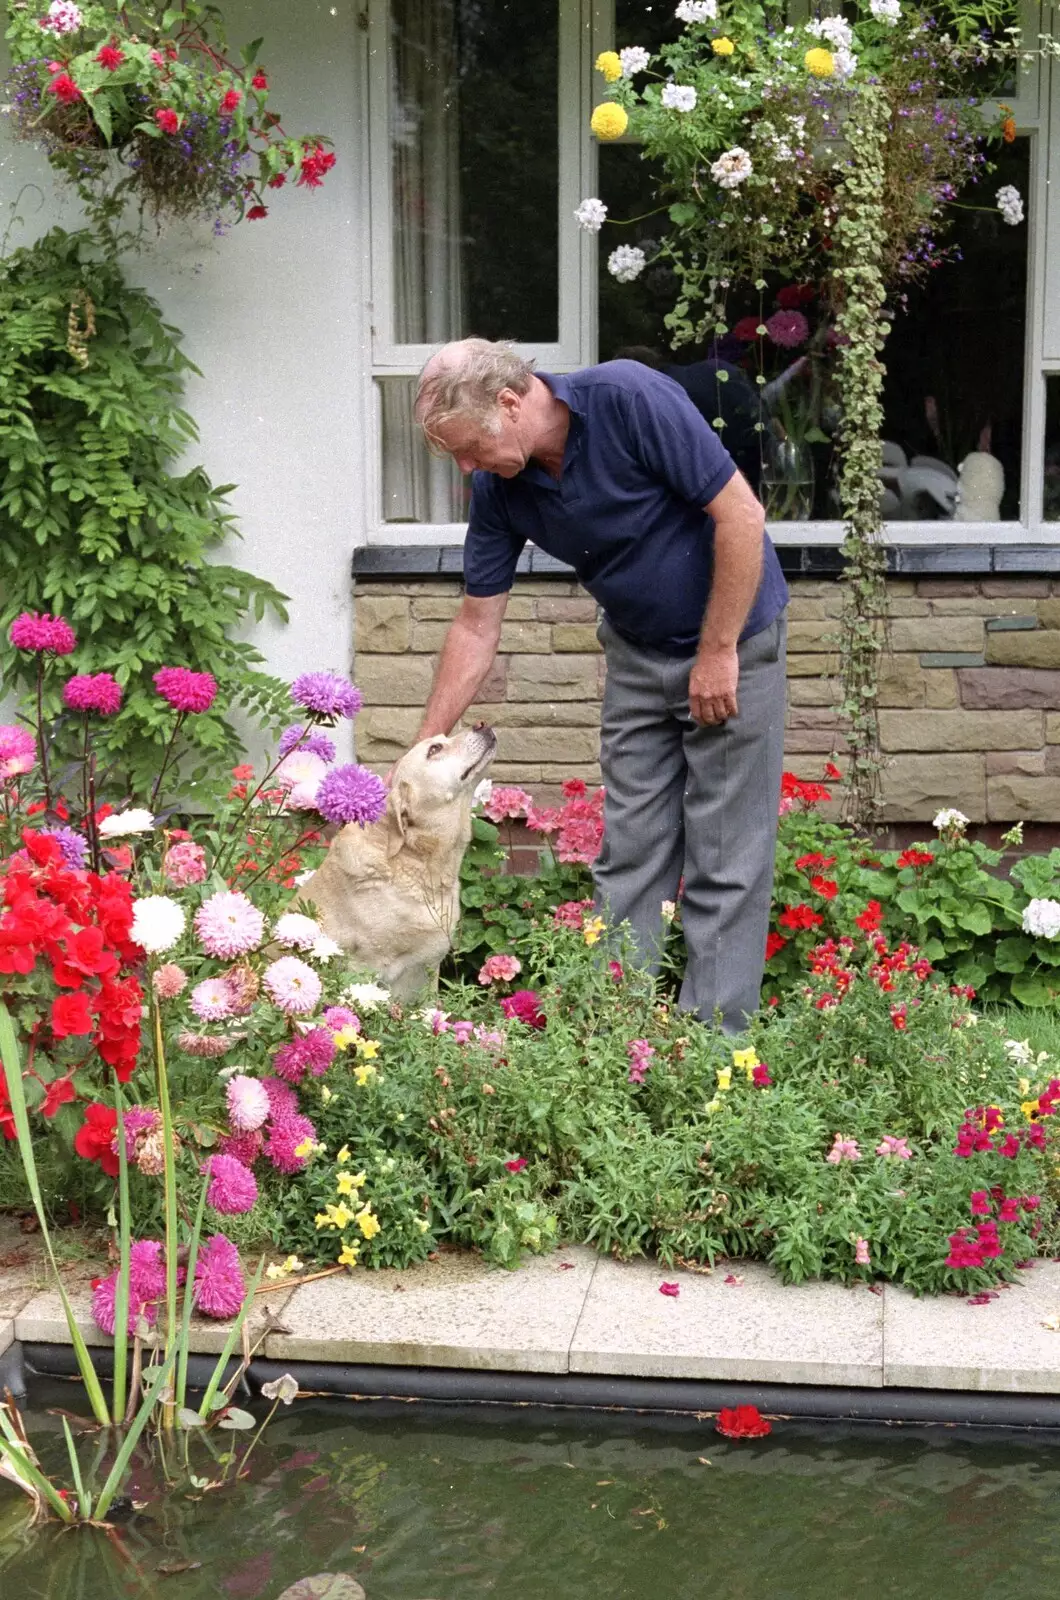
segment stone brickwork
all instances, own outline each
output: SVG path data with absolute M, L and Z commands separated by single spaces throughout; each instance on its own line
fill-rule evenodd
M 881 735 L 889 763 L 885 775 L 886 817 L 897 824 L 928 822 L 940 806 L 957 806 L 975 823 L 1060 822 L 1060 583 L 1055 579 L 1002 577 L 896 579 L 891 582 L 891 644 L 880 685 Z M 604 680 L 604 657 L 596 641 L 596 604 L 577 585 L 560 580 L 519 580 L 512 591 L 496 664 L 467 720 L 489 720 L 501 740 L 494 779 L 527 785 L 546 802 L 566 776 L 598 781 L 598 720 Z M 357 722 L 359 758 L 384 770 L 414 738 L 446 627 L 460 605 L 461 587 L 456 577 L 409 582 L 359 580 L 356 596 L 356 677 L 367 704 Z M 818 777 L 826 759 L 843 766 L 843 738 L 834 711 L 839 588 L 832 580 L 791 581 L 787 734 L 788 766 L 804 777 Z

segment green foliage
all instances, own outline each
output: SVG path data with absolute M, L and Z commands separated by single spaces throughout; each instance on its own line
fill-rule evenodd
M 66 614 L 80 640 L 72 665 L 77 672 L 112 671 L 126 691 L 122 711 L 94 735 L 100 764 L 117 763 L 119 784 L 143 795 L 173 726 L 172 712 L 153 690 L 150 675 L 161 665 L 182 665 L 215 673 L 223 692 L 219 699 L 266 725 L 278 718 L 282 687 L 260 669 L 261 653 L 232 633 L 270 612 L 286 621 L 283 597 L 271 584 L 207 557 L 236 530 L 225 501 L 230 486 L 214 487 L 200 465 L 177 472 L 176 461 L 198 434 L 181 401 L 184 378 L 195 370 L 149 295 L 126 282 L 114 261 L 98 258 L 89 235 L 55 230 L 0 262 L 0 669 L 8 685 L 29 690 L 34 663 L 7 644 L 6 625 L 22 609 Z M 237 731 L 218 708 L 188 720 L 184 734 L 200 761 L 189 776 L 200 777 L 240 752 Z M 59 734 L 59 754 L 70 756 L 75 729 L 65 723 Z M 83 314 L 89 326 L 72 339 L 70 314 Z M 44 709 L 52 715 L 60 710 L 58 689 L 50 690 Z

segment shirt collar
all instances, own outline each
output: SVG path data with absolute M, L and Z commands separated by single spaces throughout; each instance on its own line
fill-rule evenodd
M 573 417 L 584 419 L 584 409 L 575 398 L 569 375 L 538 372 L 534 374 L 541 379 L 557 399 L 566 404 Z

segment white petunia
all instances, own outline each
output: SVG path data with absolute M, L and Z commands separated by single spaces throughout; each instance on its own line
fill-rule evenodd
M 1022 199 L 1019 191 L 1012 185 L 1006 185 L 998 190 L 996 198 L 997 205 L 1003 219 L 1008 224 L 1014 226 L 1025 220 Z
M 846 80 L 853 76 L 858 64 L 858 57 L 848 48 L 844 46 L 836 46 L 833 52 L 834 71 L 837 78 L 841 80 Z
M 493 788 L 493 784 L 492 780 L 485 778 L 479 782 L 474 791 L 473 796 L 473 805 L 485 805 L 489 800 L 492 794 Z
M 580 227 L 589 233 L 598 233 L 606 219 L 608 207 L 599 198 L 586 198 L 579 205 L 573 213 Z
M 173 948 L 181 938 L 186 926 L 186 914 L 177 902 L 166 896 L 152 895 L 133 901 L 133 918 L 129 935 L 130 941 L 138 945 L 149 955 L 161 954 Z
M 130 808 L 125 811 L 113 814 L 105 818 L 99 825 L 98 831 L 101 838 L 111 838 L 147 832 L 154 828 L 155 823 L 152 813 L 144 808 Z
M 274 938 L 283 948 L 309 950 L 321 935 L 322 931 L 319 925 L 312 917 L 296 912 L 289 912 L 280 916 L 274 926 Z
M 853 33 L 849 24 L 840 16 L 829 16 L 810 22 L 807 26 L 807 32 L 813 37 L 826 40 L 833 49 L 849 49 L 853 41 Z
M 679 0 L 675 14 L 678 20 L 690 24 L 716 20 L 718 7 L 717 0 Z
M 969 819 L 965 815 L 955 808 L 944 808 L 937 813 L 933 820 L 933 825 L 937 831 L 952 830 L 960 833 L 967 826 Z
M 750 176 L 753 170 L 753 164 L 747 151 L 741 147 L 733 147 L 721 155 L 711 166 L 711 174 L 720 187 L 727 189 L 736 188 Z
M 608 257 L 608 271 L 620 282 L 631 282 L 641 274 L 646 264 L 646 257 L 644 251 L 638 247 L 623 245 L 616 248 Z
M 619 53 L 619 57 L 623 77 L 628 79 L 645 70 L 649 65 L 651 58 L 651 53 L 643 47 L 635 46 L 622 49 Z
M 1022 922 L 1023 931 L 1034 936 L 1051 940 L 1060 936 L 1060 901 L 1046 898 L 1031 899 L 1023 911 Z
M 869 0 L 869 9 L 872 15 L 877 21 L 884 22 L 891 26 L 895 26 L 900 19 L 901 11 L 900 0 Z
M 661 103 L 665 108 L 672 109 L 682 112 L 690 112 L 695 108 L 697 97 L 697 90 L 692 86 L 679 85 L 671 81 L 664 85 L 661 96 Z
M 361 984 L 351 984 L 343 993 L 342 998 L 358 1011 L 371 1010 L 390 1004 L 390 991 L 370 982 Z

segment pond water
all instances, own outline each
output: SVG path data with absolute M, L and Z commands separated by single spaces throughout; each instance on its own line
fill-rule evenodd
M 726 1443 L 709 1421 L 500 1408 L 463 1408 L 306 1400 L 277 1418 L 261 1449 L 252 1482 L 200 1499 L 155 1499 L 121 1526 L 122 1555 L 101 1533 L 76 1531 L 26 1535 L 24 1501 L 0 1481 L 0 1594 L 7 1600 L 105 1600 L 146 1595 L 188 1600 L 272 1600 L 299 1577 L 324 1571 L 348 1572 L 362 1582 L 369 1600 L 689 1600 L 841 1600 L 860 1595 L 898 1596 L 905 1600 L 999 1600 L 1056 1593 L 1060 1577 L 1060 1439 L 1049 1435 L 778 1422 L 769 1438 Z M 58 1465 L 57 1421 L 43 1410 L 48 1404 L 71 1405 L 69 1385 L 37 1390 L 31 1430 L 46 1460 Z M 167 1574 L 185 1560 L 202 1566 Z

